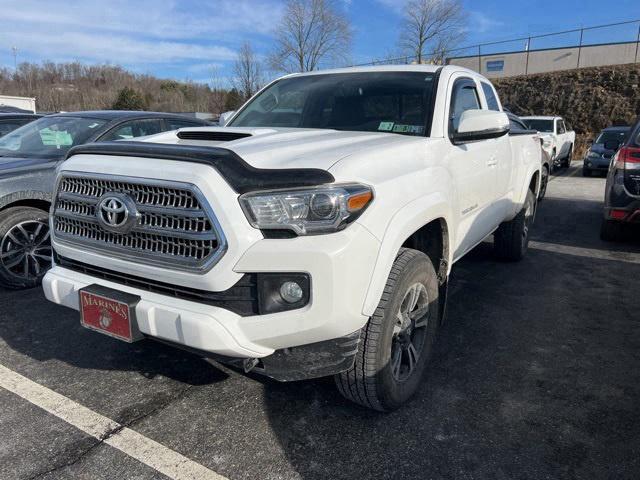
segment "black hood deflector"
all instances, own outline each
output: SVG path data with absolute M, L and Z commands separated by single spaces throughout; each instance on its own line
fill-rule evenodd
M 121 156 L 179 161 L 204 164 L 215 168 L 218 172 L 237 193 L 241 194 L 260 190 L 279 189 L 313 186 L 332 183 L 336 180 L 327 170 L 308 168 L 271 169 L 262 169 L 251 166 L 234 152 L 228 149 L 217 147 L 210 147 L 158 144 L 142 142 L 126 142 L 118 141 L 93 143 L 76 146 L 69 150 L 66 159 L 74 155 L 83 154 Z

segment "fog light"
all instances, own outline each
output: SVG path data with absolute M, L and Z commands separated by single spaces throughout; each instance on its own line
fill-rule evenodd
M 291 304 L 299 302 L 303 297 L 304 291 L 298 283 L 291 281 L 287 281 L 282 284 L 280 288 L 280 294 L 283 300 Z

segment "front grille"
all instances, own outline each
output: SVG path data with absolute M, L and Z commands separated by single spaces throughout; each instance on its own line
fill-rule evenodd
M 177 135 L 179 139 L 190 140 L 213 141 L 232 141 L 253 136 L 247 133 L 212 131 L 179 131 Z
M 198 190 L 192 185 L 172 182 L 162 182 L 113 176 L 66 174 L 59 181 L 55 202 L 53 222 L 54 239 L 144 263 L 154 263 L 184 269 L 203 270 L 217 261 L 226 249 L 226 243 L 213 213 L 206 208 L 205 202 Z M 98 219 L 100 198 L 110 194 L 124 195 L 131 199 L 137 211 L 137 218 L 133 226 L 126 233 L 106 229 Z

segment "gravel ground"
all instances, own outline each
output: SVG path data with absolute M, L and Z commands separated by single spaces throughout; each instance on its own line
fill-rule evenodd
M 76 313 L 47 303 L 40 291 L 0 291 L 0 364 L 130 428 L 231 479 L 419 478 L 495 479 L 640 478 L 640 291 L 640 237 L 621 244 L 604 244 L 598 237 L 604 179 L 579 177 L 577 162 L 570 171 L 553 179 L 534 226 L 532 247 L 523 261 L 514 265 L 493 260 L 489 243 L 482 244 L 453 268 L 448 321 L 442 329 L 436 351 L 420 393 L 405 409 L 382 416 L 343 401 L 329 380 L 282 384 L 251 375 L 245 376 L 185 352 L 149 341 L 129 345 L 81 328 Z M 29 478 L 143 479 L 167 477 L 0 387 L 0 479 Z

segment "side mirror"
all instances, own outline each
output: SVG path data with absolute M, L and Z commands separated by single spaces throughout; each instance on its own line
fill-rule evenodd
M 219 125 L 221 126 L 225 126 L 231 118 L 236 112 L 234 111 L 229 111 L 221 114 L 219 118 Z
M 606 141 L 604 144 L 604 148 L 607 150 L 611 150 L 616 151 L 618 150 L 620 146 L 620 142 L 616 140 L 612 140 L 610 141 Z
M 509 133 L 510 129 L 509 117 L 503 112 L 484 110 L 467 110 L 461 114 L 457 129 L 451 134 L 451 138 L 454 144 L 458 144 L 501 137 Z

